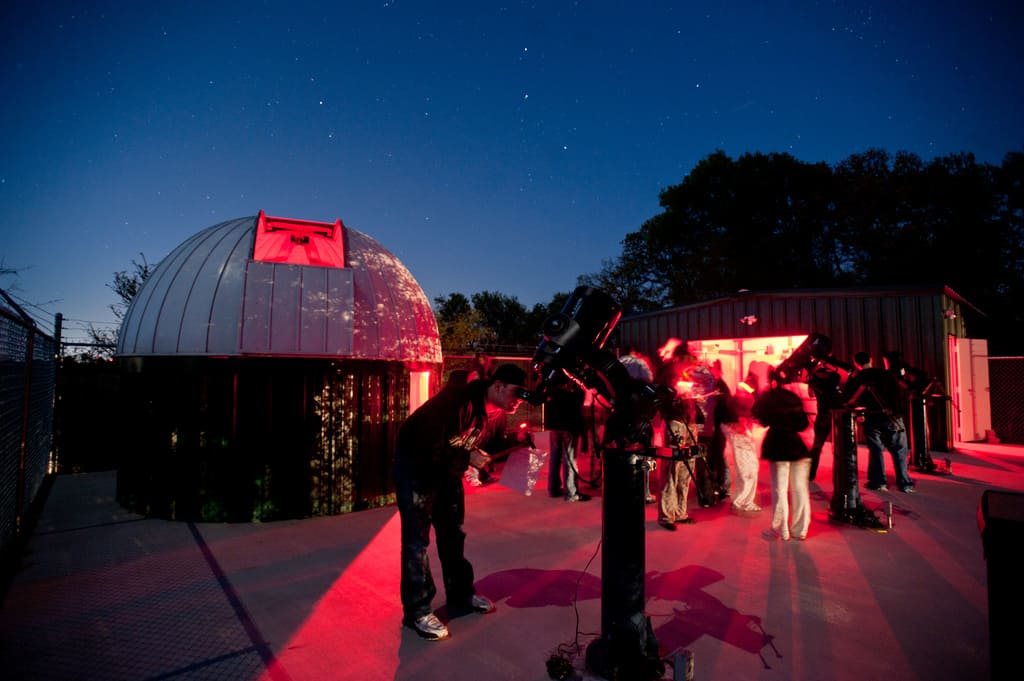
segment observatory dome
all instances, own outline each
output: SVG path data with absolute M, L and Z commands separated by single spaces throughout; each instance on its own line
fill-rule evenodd
M 412 275 L 394 255 L 369 236 L 341 224 L 268 217 L 261 211 L 258 216 L 229 220 L 202 230 L 182 243 L 159 263 L 134 299 L 123 320 L 117 346 L 118 356 L 309 357 L 439 363 L 442 358 L 437 326 L 429 301 Z

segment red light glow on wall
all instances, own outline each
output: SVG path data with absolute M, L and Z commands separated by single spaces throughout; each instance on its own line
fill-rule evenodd
M 806 335 L 764 337 L 737 339 L 716 339 L 690 342 L 690 350 L 706 363 L 711 364 L 716 361 L 721 362 L 723 377 L 732 391 L 752 371 L 757 372 L 757 366 L 776 366 L 788 357 L 807 338 Z
M 430 371 L 411 371 L 409 381 L 409 413 L 412 413 L 430 398 Z

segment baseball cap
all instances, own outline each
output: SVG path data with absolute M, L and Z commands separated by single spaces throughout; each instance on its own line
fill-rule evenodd
M 521 368 L 512 363 L 507 363 L 499 366 L 494 372 L 491 377 L 493 381 L 500 381 L 506 384 L 521 386 L 525 386 L 527 381 L 527 373 Z

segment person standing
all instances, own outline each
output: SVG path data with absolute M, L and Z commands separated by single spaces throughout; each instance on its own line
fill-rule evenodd
M 808 387 L 815 398 L 817 411 L 813 422 L 814 438 L 809 451 L 811 459 L 811 467 L 809 473 L 809 480 L 814 481 L 820 460 L 820 456 L 825 444 L 831 437 L 832 429 L 833 410 L 839 409 L 842 405 L 841 374 L 833 368 L 823 364 L 814 368 L 808 379 Z
M 545 430 L 549 431 L 550 443 L 548 485 L 549 494 L 553 497 L 563 496 L 568 502 L 588 501 L 591 497 L 580 492 L 578 488 L 578 472 L 576 466 L 576 455 L 578 444 L 583 433 L 583 392 L 570 386 L 560 386 L 551 390 L 544 406 L 544 420 Z
M 493 362 L 491 357 L 481 352 L 477 352 L 474 357 L 474 361 L 472 367 L 467 373 L 466 382 L 489 379 L 493 371 Z M 476 487 L 482 486 L 486 482 L 491 481 L 491 476 L 487 466 L 480 468 L 473 466 L 468 466 L 464 474 L 466 483 L 471 486 Z
M 739 513 L 755 513 L 761 510 L 756 501 L 756 497 L 759 463 L 751 409 L 754 403 L 754 389 L 741 381 L 735 393 L 724 400 L 721 412 L 721 430 L 731 446 L 736 474 L 736 492 L 732 499 L 732 509 Z
M 751 409 L 752 414 L 767 430 L 762 445 L 762 459 L 771 462 L 772 500 L 773 505 L 770 535 L 787 541 L 792 537 L 802 540 L 806 539 L 811 517 L 809 490 L 809 472 L 811 461 L 808 449 L 800 433 L 810 426 L 801 398 L 778 384 L 773 375 L 769 380 L 772 387 L 758 397 Z
M 619 359 L 631 377 L 636 380 L 646 384 L 652 383 L 654 379 L 654 371 L 650 360 L 631 344 L 626 346 L 626 352 Z M 651 474 L 657 468 L 655 459 L 648 459 L 644 468 L 644 487 L 645 503 L 652 504 L 658 500 L 651 494 L 650 481 Z
M 698 428 L 696 414 L 695 395 L 702 395 L 714 389 L 714 378 L 689 350 L 687 344 L 681 343 L 675 349 L 670 360 L 659 369 L 657 382 L 676 391 L 676 398 L 662 406 L 662 417 L 665 423 L 665 447 L 685 447 L 698 444 Z M 659 502 L 658 521 L 661 526 L 674 532 L 677 524 L 691 524 L 695 521 L 688 515 L 688 497 L 692 463 L 678 460 L 668 460 L 659 465 L 661 488 Z
M 884 462 L 884 451 L 888 450 L 892 459 L 897 486 L 903 493 L 916 493 L 916 487 L 909 475 L 907 459 L 909 450 L 905 422 L 906 403 L 896 376 L 891 372 L 875 367 L 868 356 L 863 366 L 858 359 L 858 366 L 862 366 L 847 383 L 844 390 L 847 406 L 863 408 L 864 412 L 863 430 L 869 453 L 866 489 L 882 492 L 887 490 Z M 857 353 L 860 357 L 866 353 Z
M 721 428 L 721 420 L 724 414 L 723 407 L 731 395 L 731 391 L 724 379 L 721 361 L 717 359 L 707 367 L 715 381 L 715 387 L 705 398 L 701 406 L 704 416 L 704 423 L 700 438 L 707 446 L 706 470 L 710 489 L 716 504 L 730 497 L 731 482 L 731 472 L 725 455 L 726 437 Z
M 467 381 L 480 380 L 484 380 L 490 378 L 493 369 L 491 357 L 483 353 L 477 352 L 474 357 L 474 361 L 468 376 Z
M 403 609 L 403 623 L 425 639 L 438 640 L 449 636 L 448 629 L 431 610 L 431 602 L 436 593 L 427 553 L 432 527 L 435 534 L 449 613 L 469 612 L 488 613 L 496 609 L 491 601 L 475 592 L 473 567 L 464 554 L 466 536 L 463 529 L 465 510 L 465 493 L 462 481 L 472 450 L 487 439 L 489 417 L 514 413 L 522 401 L 518 394 L 526 382 L 526 372 L 512 364 L 502 364 L 490 378 L 461 385 L 448 385 L 413 412 L 399 428 L 393 471 L 401 526 L 401 571 L 400 590 Z
M 633 378 L 648 383 L 652 383 L 654 376 L 652 366 L 650 362 L 645 356 L 640 353 L 634 345 L 627 345 L 625 353 L 619 357 L 619 361 L 625 366 L 628 374 Z

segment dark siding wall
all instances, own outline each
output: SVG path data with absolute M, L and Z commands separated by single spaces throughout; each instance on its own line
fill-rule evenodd
M 619 324 L 618 331 L 622 343 L 634 343 L 646 354 L 653 356 L 660 345 L 671 336 L 686 339 L 743 338 L 814 333 L 822 333 L 832 338 L 834 355 L 847 361 L 858 350 L 866 350 L 878 359 L 885 351 L 900 350 L 908 362 L 940 377 L 948 385 L 947 334 L 965 337 L 964 315 L 959 303 L 944 292 L 925 292 L 859 293 L 855 292 L 772 294 L 755 294 L 624 318 Z M 759 321 L 753 326 L 745 326 L 738 320 L 747 315 L 756 315 Z M 955 319 L 944 318 L 943 310 L 951 310 L 957 315 Z
M 888 290 L 794 291 L 790 293 L 750 294 L 625 318 L 619 322 L 618 333 L 621 344 L 633 343 L 649 356 L 655 357 L 658 347 L 671 337 L 690 340 L 733 339 L 819 333 L 829 336 L 833 343 L 833 355 L 848 362 L 858 350 L 869 351 L 879 364 L 883 352 L 899 350 L 907 362 L 938 378 L 945 388 L 950 386 L 947 336 L 968 337 L 967 319 L 971 310 L 943 288 L 930 289 Z M 951 423 L 947 405 L 937 405 L 931 418 L 932 441 L 941 445 L 950 441 Z M 753 326 L 741 324 L 740 318 L 753 314 L 760 320 Z
M 344 513 L 392 502 L 391 461 L 398 428 L 409 412 L 409 367 L 400 362 L 273 359 L 148 358 L 131 360 L 137 370 L 123 373 L 127 445 L 118 466 L 118 499 L 125 506 L 143 514 L 183 520 L 224 521 L 272 520 Z M 423 365 L 439 376 L 441 367 Z

